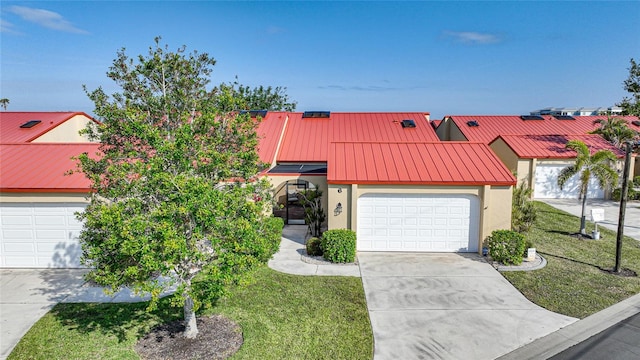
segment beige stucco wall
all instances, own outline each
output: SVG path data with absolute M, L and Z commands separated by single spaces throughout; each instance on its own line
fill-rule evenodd
M 445 118 L 441 124 L 440 124 L 436 130 L 436 133 L 439 139 L 443 141 L 468 141 L 454 122 L 449 118 Z
M 35 142 L 69 142 L 73 143 L 78 142 L 89 142 L 88 137 L 79 135 L 79 131 L 86 128 L 89 123 L 95 124 L 92 120 L 85 116 L 80 114 L 74 116 L 68 120 L 32 141 Z
M 346 228 L 357 231 L 357 213 L 358 199 L 361 195 L 370 193 L 405 194 L 460 194 L 478 196 L 480 209 L 478 248 L 481 252 L 483 240 L 495 229 L 510 229 L 511 217 L 512 186 L 420 186 L 380 185 L 341 185 L 329 184 L 328 189 L 328 229 Z M 338 203 L 342 204 L 342 212 L 338 214 L 333 213 Z
M 85 203 L 89 203 L 87 196 L 90 194 L 80 193 L 8 193 L 0 193 L 0 203 Z

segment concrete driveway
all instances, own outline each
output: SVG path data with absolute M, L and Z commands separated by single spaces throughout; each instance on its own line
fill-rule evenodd
M 0 332 L 0 359 L 6 359 L 20 339 L 32 326 L 36 322 L 56 304 L 62 301 L 83 285 L 84 270 L 65 270 L 1 269 L 0 274 L 0 317 L 1 321 Z
M 494 359 L 572 323 L 577 319 L 550 312 L 530 302 L 481 257 L 475 254 L 389 253 L 359 252 L 358 256 L 363 284 L 374 334 L 376 360 L 397 359 Z

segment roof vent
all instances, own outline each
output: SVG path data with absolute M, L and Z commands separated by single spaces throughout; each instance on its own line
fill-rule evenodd
M 469 120 L 471 121 L 467 121 L 467 125 L 470 127 L 478 127 L 479 125 L 478 121 L 474 120 Z
M 636 126 L 640 126 L 640 122 L 639 120 L 635 120 L 631 122 L 632 124 Z
M 330 111 L 305 111 L 302 116 L 302 118 L 329 118 L 330 116 Z
M 519 117 L 523 120 L 544 120 L 544 118 L 542 116 L 538 115 L 522 115 Z
M 20 128 L 31 128 L 38 124 L 42 122 L 41 120 L 31 120 L 21 125 Z
M 255 118 L 260 117 L 264 118 L 267 114 L 267 110 L 244 110 L 239 112 L 241 113 L 239 114 L 249 114 L 251 118 Z
M 416 126 L 415 121 L 410 119 L 405 119 L 401 121 L 401 124 L 403 128 L 415 128 Z
M 569 115 L 554 115 L 554 119 L 555 118 L 558 120 L 575 120 L 575 118 L 573 116 Z

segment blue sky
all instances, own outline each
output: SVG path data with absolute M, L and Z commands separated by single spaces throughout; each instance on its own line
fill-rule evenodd
M 93 106 L 82 89 L 83 84 L 91 90 L 101 86 L 110 93 L 118 90 L 105 75 L 118 50 L 124 47 L 131 57 L 145 53 L 157 35 L 173 50 L 184 44 L 190 50 L 209 53 L 218 61 L 211 78 L 214 84 L 232 81 L 236 75 L 242 84 L 284 86 L 291 98 L 298 102 L 298 110 L 363 111 L 426 111 L 438 119 L 445 115 L 522 114 L 544 107 L 612 106 L 626 95 L 622 83 L 627 77 L 630 58 L 640 59 L 640 1 L 564 2 L 489 2 L 477 1 L 455 2 L 272 2 L 154 1 L 2 1 L 0 13 L 1 19 L 0 97 L 10 99 L 10 111 L 84 111 L 92 114 Z

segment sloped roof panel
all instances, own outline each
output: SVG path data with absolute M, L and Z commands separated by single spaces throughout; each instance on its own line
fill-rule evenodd
M 64 175 L 70 170 L 76 170 L 76 163 L 71 158 L 83 153 L 94 154 L 98 152 L 99 144 L 75 143 L 71 144 L 57 143 L 26 143 L 22 144 L 0 144 L 0 165 L 2 169 L 0 173 L 0 191 L 7 192 L 88 192 L 90 188 L 90 182 L 83 174 L 75 173 L 71 175 Z
M 554 159 L 568 159 L 575 158 L 576 154 L 575 151 L 566 148 L 567 141 L 576 140 L 582 141 L 588 146 L 592 154 L 600 150 L 610 150 L 619 158 L 624 157 L 624 153 L 621 149 L 617 148 L 598 135 L 588 134 L 586 135 L 502 135 L 500 137 L 514 152 L 519 158 L 536 158 L 541 159 L 545 158 Z
M 287 115 L 285 112 L 268 112 L 264 118 L 260 122 L 256 130 L 259 140 L 258 151 L 260 160 L 265 163 L 271 164 L 274 159 L 277 148 L 281 138 Z
M 330 118 L 302 118 L 302 113 L 290 113 L 289 119 L 280 151 L 276 160 L 284 162 L 298 161 L 302 162 L 327 161 L 329 144 L 333 142 L 365 142 L 369 141 L 378 142 L 410 142 L 439 141 L 433 128 L 430 124 L 425 113 L 413 112 L 383 113 L 349 113 L 331 112 Z M 401 121 L 407 119 L 414 120 L 416 128 L 405 128 L 401 127 Z
M 48 132 L 68 120 L 77 115 L 83 115 L 90 119 L 90 116 L 82 112 L 6 112 L 0 112 L 0 143 L 19 143 L 30 142 Z M 32 120 L 40 120 L 42 122 L 30 128 L 21 128 L 20 126 Z
M 335 142 L 330 144 L 327 177 L 328 183 L 348 184 L 449 185 L 515 185 L 515 178 L 496 156 L 487 145 L 479 143 L 457 142 L 351 142 Z
M 586 134 L 596 129 L 599 125 L 596 120 L 608 118 L 605 116 L 574 116 L 575 120 L 559 120 L 549 115 L 543 115 L 544 120 L 524 120 L 519 116 L 510 115 L 492 116 L 483 115 L 477 116 L 450 116 L 451 119 L 461 131 L 468 141 L 481 142 L 488 144 L 500 135 L 565 135 Z M 633 129 L 639 130 L 640 126 L 633 126 L 631 122 L 638 119 L 633 116 L 623 117 Z M 468 126 L 469 121 L 476 121 L 479 126 Z

